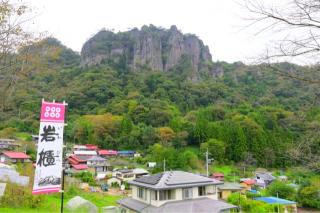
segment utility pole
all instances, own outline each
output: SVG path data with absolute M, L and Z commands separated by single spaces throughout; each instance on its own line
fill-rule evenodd
M 209 176 L 208 165 L 208 147 L 205 154 L 206 154 L 206 176 L 208 177 Z
M 278 213 L 280 213 L 280 204 L 278 202 Z M 277 198 L 279 198 L 278 191 L 277 193 Z
M 166 170 L 166 161 L 164 157 L 163 168 L 164 173 Z

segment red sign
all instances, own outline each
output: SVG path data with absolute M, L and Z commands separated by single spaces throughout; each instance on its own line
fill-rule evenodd
M 64 123 L 65 109 L 65 104 L 63 103 L 56 103 L 46 102 L 42 102 L 41 113 L 40 121 L 60 122 Z

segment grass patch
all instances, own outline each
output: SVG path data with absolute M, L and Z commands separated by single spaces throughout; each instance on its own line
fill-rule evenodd
M 225 178 L 225 181 L 229 181 L 234 182 L 232 181 L 238 182 L 240 179 L 240 175 L 239 177 L 240 172 L 238 168 L 232 165 L 217 165 L 215 164 L 210 167 L 210 171 L 213 173 L 216 172 L 223 173 Z
M 79 196 L 91 202 L 97 206 L 100 211 L 102 207 L 107 206 L 115 206 L 117 205 L 116 201 L 122 198 L 121 196 L 116 196 L 98 193 L 86 192 L 78 190 L 80 191 L 71 194 L 65 193 L 64 198 L 64 207 L 66 206 L 67 202 L 71 199 L 76 196 Z M 35 209 L 25 208 L 11 208 L 7 207 L 3 208 L 0 208 L 0 212 L 27 212 L 25 213 L 34 212 L 43 213 L 50 212 L 60 212 L 61 198 L 61 194 L 57 194 L 44 195 L 40 195 L 45 197 L 45 202 L 39 207 Z M 65 207 L 64 209 L 65 212 L 69 212 Z

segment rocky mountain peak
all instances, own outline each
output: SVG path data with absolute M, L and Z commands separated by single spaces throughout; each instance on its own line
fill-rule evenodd
M 190 34 L 182 34 L 175 25 L 171 26 L 169 30 L 157 27 L 153 25 L 148 26 L 144 25 L 140 30 L 136 28 L 129 31 L 115 33 L 111 31 L 103 30 L 99 32 L 84 44 L 81 53 L 81 66 L 88 66 L 98 64 L 107 61 L 111 61 L 115 63 L 126 63 L 126 66 L 131 68 L 131 70 L 138 70 L 142 67 L 148 67 L 153 70 L 165 71 L 169 71 L 181 63 L 182 60 L 186 60 L 191 63 L 192 76 L 199 76 L 200 71 L 211 72 L 210 64 L 212 64 L 212 58 L 208 46 L 205 46 L 201 40 L 196 35 Z

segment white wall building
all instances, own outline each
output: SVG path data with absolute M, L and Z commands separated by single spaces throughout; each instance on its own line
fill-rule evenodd
M 222 184 L 220 181 L 186 172 L 180 171 L 171 171 L 162 173 L 154 175 L 142 177 L 129 182 L 132 188 L 132 197 L 123 199 L 118 202 L 124 212 L 167 212 L 165 213 L 183 211 L 184 213 L 193 212 L 227 212 L 231 209 L 238 207 L 218 200 L 217 185 Z

